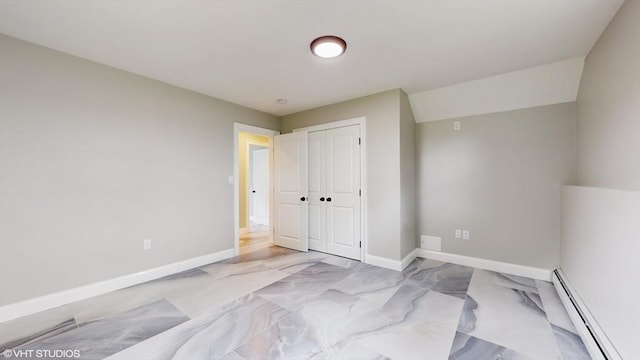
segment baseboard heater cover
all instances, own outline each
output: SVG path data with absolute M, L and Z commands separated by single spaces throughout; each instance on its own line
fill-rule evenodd
M 610 360 L 623 360 L 608 339 L 607 339 L 602 330 L 597 324 L 584 304 L 576 294 L 574 289 L 570 286 L 565 276 L 560 269 L 554 269 L 552 279 L 553 283 L 563 304 L 567 310 L 586 347 L 593 359 Z

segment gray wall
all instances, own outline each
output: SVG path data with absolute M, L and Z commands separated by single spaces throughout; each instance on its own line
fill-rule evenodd
M 0 262 L 1 305 L 6 304 L 223 250 L 233 248 L 233 186 L 228 184 L 228 176 L 233 174 L 233 121 L 277 129 L 280 121 L 275 117 L 8 37 L 0 34 L 0 248 L 4 258 Z M 142 251 L 142 241 L 147 238 L 154 240 L 152 250 Z
M 634 190 L 640 190 L 640 2 L 636 0 L 628 0 L 623 5 L 615 17 L 587 56 L 577 99 L 578 129 L 578 181 L 579 185 Z
M 400 97 L 400 169 L 401 191 L 401 257 L 404 257 L 416 248 L 416 243 L 419 239 L 417 235 L 417 211 L 416 164 L 416 124 L 407 94 L 401 90 Z
M 565 188 L 563 192 L 563 233 L 561 247 L 561 267 L 569 281 L 621 356 L 626 359 L 640 359 L 640 349 L 638 345 L 640 317 L 640 289 L 637 278 L 640 268 L 637 258 L 640 240 L 640 1 L 627 0 L 587 56 L 577 99 L 578 149 L 578 186 Z
M 400 156 L 400 128 L 399 124 L 400 108 L 400 90 L 393 90 L 285 116 L 281 118 L 281 132 L 286 133 L 298 128 L 363 116 L 366 116 L 367 166 L 367 172 L 368 202 L 367 206 L 368 220 L 367 228 L 368 238 L 368 253 L 373 255 L 400 261 L 400 248 L 399 239 L 401 235 Z
M 417 124 L 419 174 L 418 172 L 420 234 L 442 237 L 442 252 L 457 254 L 549 269 L 556 267 L 559 261 L 560 223 L 560 185 L 571 183 L 575 175 L 575 102 L 519 110 Z M 469 229 L 471 240 L 454 239 L 454 229 Z M 453 121 L 461 121 L 461 130 L 454 132 Z

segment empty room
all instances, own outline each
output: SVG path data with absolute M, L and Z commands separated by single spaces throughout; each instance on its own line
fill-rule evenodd
M 0 0 L 0 355 L 7 359 L 211 360 L 296 359 L 640 360 L 640 83 L 640 0 L 235 0 Z

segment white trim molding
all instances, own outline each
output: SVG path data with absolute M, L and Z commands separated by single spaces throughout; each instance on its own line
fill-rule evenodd
M 622 358 L 617 352 L 614 347 L 587 307 L 571 285 L 561 269 L 556 269 L 556 273 L 552 277 L 553 284 L 570 318 L 577 330 L 591 356 L 595 360 L 621 360 Z M 603 353 L 606 353 L 606 358 Z
M 229 258 L 234 256 L 234 249 L 229 249 L 169 264 L 132 274 L 106 280 L 30 299 L 0 307 L 0 323 L 82 300 L 156 279 Z
M 449 253 L 432 251 L 423 249 L 415 249 L 417 257 L 425 258 L 467 266 L 482 269 L 499 272 L 547 281 L 551 281 L 552 270 L 532 267 L 521 265 L 485 259 Z
M 397 271 L 401 271 L 401 261 L 373 255 L 367 253 L 366 258 L 366 263 L 372 265 L 388 269 Z
M 418 253 L 417 250 L 419 249 L 415 249 L 401 260 L 395 260 L 383 257 L 376 256 L 369 254 L 366 255 L 366 263 L 372 265 L 382 267 L 388 269 L 397 271 L 401 271 L 405 269 L 412 261 L 416 259 Z

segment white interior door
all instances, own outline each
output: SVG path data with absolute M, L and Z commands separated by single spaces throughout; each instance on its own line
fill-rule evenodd
M 307 132 L 302 132 L 274 136 L 274 154 L 275 228 L 275 235 L 274 244 L 301 251 L 308 251 L 308 213 L 307 190 L 308 186 L 307 171 L 308 152 L 307 145 Z
M 361 222 L 361 215 L 360 186 L 361 182 L 360 151 L 359 139 L 360 135 L 360 125 L 351 126 L 327 130 L 326 135 L 327 158 L 326 165 L 327 179 L 326 183 L 327 229 L 327 252 L 349 258 L 360 260 Z
M 251 151 L 251 191 L 250 196 L 251 202 L 250 206 L 251 214 L 250 212 L 251 221 L 257 224 L 267 226 L 269 225 L 268 202 L 268 184 L 269 148 L 258 148 Z
M 309 248 L 316 251 L 327 252 L 326 237 L 326 210 L 325 206 L 326 188 L 326 131 L 313 132 L 308 134 L 308 172 L 309 176 L 308 183 L 309 204 L 308 205 L 308 220 L 309 224 L 308 229 Z

